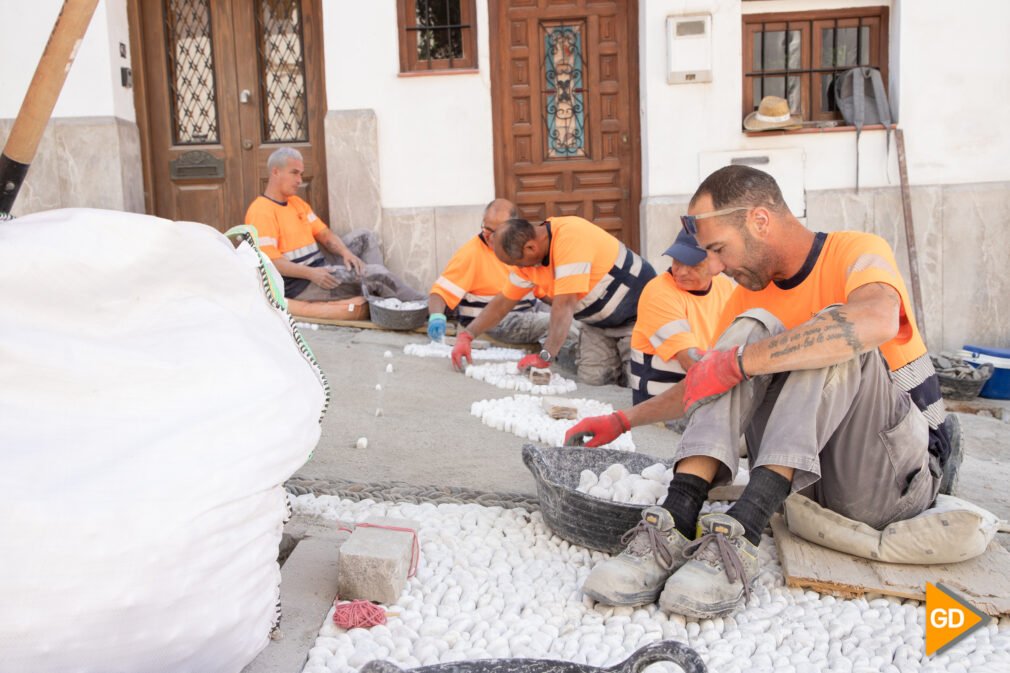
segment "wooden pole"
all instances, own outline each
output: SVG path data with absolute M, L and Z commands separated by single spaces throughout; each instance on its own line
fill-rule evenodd
M 908 253 L 911 285 L 911 292 L 916 321 L 920 335 L 925 339 L 925 329 L 924 314 L 922 306 L 922 293 L 919 272 L 916 241 L 913 222 L 910 189 L 907 170 L 903 129 L 897 128 L 895 132 L 900 178 L 904 225 Z
M 40 140 L 49 120 L 66 78 L 99 0 L 65 0 L 9 135 L 3 153 L 0 157 L 0 213 L 9 213 L 38 147 Z

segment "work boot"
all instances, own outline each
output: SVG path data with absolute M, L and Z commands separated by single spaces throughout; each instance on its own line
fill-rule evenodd
M 710 618 L 731 612 L 743 603 L 750 593 L 750 584 L 757 575 L 758 565 L 758 548 L 744 537 L 745 530 L 740 522 L 725 514 L 713 513 L 700 517 L 699 522 L 701 536 L 684 549 L 685 563 L 667 581 L 659 601 L 660 608 L 665 611 L 699 619 Z
M 622 536 L 621 542 L 627 546 L 619 555 L 597 565 L 591 571 L 582 588 L 584 594 L 601 603 L 618 606 L 636 606 L 654 602 L 667 579 L 685 561 L 681 551 L 690 541 L 675 528 L 673 517 L 669 511 L 657 505 L 643 509 L 641 521 Z

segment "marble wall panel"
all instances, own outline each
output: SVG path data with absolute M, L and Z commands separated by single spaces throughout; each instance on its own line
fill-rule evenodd
M 143 172 L 139 128 L 135 123 L 116 118 L 117 127 L 123 198 L 122 209 L 129 212 L 144 213 L 146 208 L 143 190 Z
M 382 213 L 381 238 L 387 267 L 406 281 L 416 289 L 426 293 L 437 276 L 435 245 L 435 208 L 404 208 L 402 209 L 384 209 Z
M 16 202 L 14 214 L 23 214 L 66 207 L 89 207 L 144 212 L 144 205 L 139 133 L 136 124 L 112 117 L 60 118 L 52 120 L 47 126 Z M 5 141 L 13 120 L 0 120 L 0 140 Z
M 331 229 L 341 234 L 356 228 L 364 228 L 374 231 L 379 231 L 383 219 L 380 187 L 377 122 L 374 110 L 332 110 L 328 112 L 325 121 L 327 175 Z
M 481 222 L 486 204 L 481 205 L 446 207 L 435 208 L 435 265 L 436 271 L 433 282 L 445 267 L 456 250 L 468 240 L 480 233 Z
M 806 192 L 806 224 L 810 230 L 829 232 L 847 230 L 872 231 L 874 200 L 874 191 L 865 189 L 858 193 L 851 190 L 830 190 L 810 191 Z
M 641 232 L 641 253 L 653 266 L 657 272 L 661 272 L 669 267 L 670 260 L 662 254 L 673 242 L 681 229 L 680 216 L 687 213 L 689 197 L 658 197 L 645 200 L 640 208 Z
M 1007 261 L 1010 256 L 1010 182 L 943 187 L 942 198 L 944 349 L 957 349 L 967 343 L 1004 348 L 1010 347 L 1010 274 Z

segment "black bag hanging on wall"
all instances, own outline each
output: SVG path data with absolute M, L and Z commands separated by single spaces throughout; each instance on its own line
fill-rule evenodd
M 859 138 L 864 125 L 882 124 L 885 128 L 886 151 L 888 160 L 892 119 L 891 109 L 885 92 L 881 74 L 877 68 L 861 66 L 847 70 L 836 77 L 834 81 L 834 95 L 836 104 L 846 123 L 856 128 L 856 188 L 858 193 L 859 185 Z

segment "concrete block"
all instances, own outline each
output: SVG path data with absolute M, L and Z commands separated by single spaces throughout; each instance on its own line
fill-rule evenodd
M 358 525 L 340 551 L 338 575 L 339 595 L 340 600 L 363 599 L 389 605 L 397 601 L 405 586 L 413 552 L 414 536 L 407 532 Z M 366 520 L 366 524 L 410 529 L 416 531 L 420 525 L 415 521 L 382 517 L 373 517 Z

